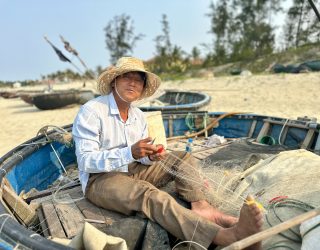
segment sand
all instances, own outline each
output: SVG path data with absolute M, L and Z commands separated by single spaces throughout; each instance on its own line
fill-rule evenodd
M 190 79 L 183 81 L 163 82 L 161 89 L 174 89 L 200 91 L 207 93 L 213 98 L 208 109 L 209 111 L 238 112 L 248 112 L 257 114 L 275 116 L 293 119 L 304 116 L 315 117 L 320 121 L 319 97 L 317 92 L 320 87 L 320 73 L 307 73 L 294 75 L 288 74 L 216 77 L 204 79 Z M 4 99 L 0 97 L 0 157 L 16 146 L 35 136 L 40 128 L 47 125 L 63 126 L 72 123 L 79 109 L 80 105 L 75 105 L 55 110 L 40 111 L 35 107 L 28 104 L 19 98 L 13 99 Z M 82 88 L 82 82 L 75 82 L 68 84 L 57 84 L 53 86 L 54 90 L 73 88 Z M 15 90 L 26 90 L 44 89 L 46 86 L 37 86 L 33 87 L 23 87 Z M 87 89 L 94 89 L 94 83 L 87 83 Z

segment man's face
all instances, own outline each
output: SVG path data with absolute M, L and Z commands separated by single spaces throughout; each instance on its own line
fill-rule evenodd
M 142 75 L 144 75 L 137 72 L 128 72 L 117 77 L 116 80 L 116 84 L 117 90 L 120 96 L 129 102 L 132 102 L 138 99 L 141 95 L 143 93 L 145 80 Z

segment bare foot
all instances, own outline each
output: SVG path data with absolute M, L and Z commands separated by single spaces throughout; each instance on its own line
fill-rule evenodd
M 226 246 L 245 238 L 251 235 L 261 231 L 262 226 L 263 222 L 263 214 L 261 210 L 257 206 L 255 203 L 248 205 L 245 203 L 241 209 L 240 212 L 239 222 L 231 228 L 223 228 L 219 230 L 216 236 L 213 241 L 216 245 Z M 257 243 L 247 249 L 261 249 L 261 243 Z M 249 195 L 247 199 L 248 200 L 253 199 Z
M 211 206 L 208 202 L 203 200 L 203 201 L 192 202 L 191 205 L 191 210 L 201 216 L 215 223 L 224 228 L 228 228 L 233 226 L 238 222 L 238 218 L 231 216 L 225 214 Z

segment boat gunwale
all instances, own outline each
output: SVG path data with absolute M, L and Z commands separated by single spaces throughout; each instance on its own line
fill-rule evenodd
M 190 94 L 199 95 L 197 96 L 203 97 L 203 99 L 199 101 L 189 104 L 179 104 L 175 105 L 159 106 L 140 106 L 139 108 L 145 112 L 146 111 L 165 111 L 182 110 L 191 109 L 200 108 L 206 105 L 211 102 L 211 98 L 208 94 L 204 93 L 200 92 L 202 93 L 191 91 L 184 91 L 176 90 L 172 89 L 174 90 L 166 90 L 165 93 L 157 98 L 155 99 L 157 99 L 169 92 L 183 93 Z
M 1 216 L 0 220 L 0 224 L 2 228 L 2 233 L 9 238 L 19 243 L 32 248 L 33 249 L 71 249 L 64 246 L 53 242 L 41 236 L 41 239 L 33 239 L 32 235 L 39 235 L 29 230 L 19 223 L 9 214 L 4 205 L 0 202 L 0 216 L 5 214 L 9 216 Z M 43 135 L 39 135 L 19 145 L 0 158 L 0 169 L 5 170 L 0 172 L 0 184 L 1 184 L 5 176 L 14 166 L 22 161 L 27 157 L 47 144 L 33 145 L 28 145 L 24 146 L 23 144 L 28 144 L 36 142 L 40 142 L 46 137 Z M 262 115 L 258 115 L 250 113 L 239 113 L 226 118 L 227 119 L 231 118 L 240 119 L 254 119 L 258 121 L 262 121 L 268 118 L 277 121 L 284 121 L 286 118 L 275 117 Z M 193 111 L 194 114 L 204 115 L 206 112 L 210 117 L 214 118 L 227 112 L 215 112 Z M 187 111 L 182 111 L 170 114 L 163 114 L 164 117 L 173 116 L 177 118 L 188 113 Z M 62 127 L 68 131 L 72 130 L 72 124 Z M 298 120 L 291 120 L 294 122 L 301 124 L 306 124 L 306 122 Z M 48 132 L 49 135 L 57 131 L 52 130 Z M 317 122 L 316 128 L 320 129 L 320 124 Z

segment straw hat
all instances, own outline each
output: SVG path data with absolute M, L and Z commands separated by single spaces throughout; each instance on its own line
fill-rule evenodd
M 140 99 L 148 97 L 153 95 L 160 85 L 161 81 L 160 77 L 146 70 L 142 61 L 139 59 L 131 57 L 123 57 L 118 60 L 116 65 L 107 68 L 102 72 L 98 78 L 98 83 L 97 87 L 100 93 L 103 95 L 109 94 L 111 91 L 111 82 L 117 77 L 125 73 L 135 71 L 144 72 L 146 75 L 146 85 L 144 90 L 140 98 Z

